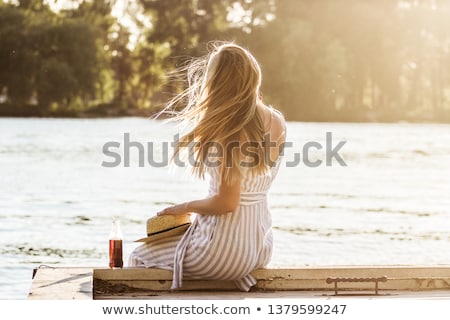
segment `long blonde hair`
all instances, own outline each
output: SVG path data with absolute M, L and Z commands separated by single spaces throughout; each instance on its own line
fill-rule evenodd
M 174 151 L 174 155 L 179 154 L 184 145 L 195 143 L 195 147 L 189 149 L 189 156 L 195 159 L 196 164 L 192 169 L 195 174 L 203 178 L 207 168 L 206 161 L 210 151 L 210 146 L 217 142 L 222 148 L 221 183 L 231 184 L 240 178 L 243 169 L 242 164 L 242 143 L 248 142 L 255 160 L 249 171 L 255 175 L 260 174 L 268 170 L 263 143 L 265 133 L 263 119 L 257 107 L 257 101 L 261 83 L 261 70 L 259 64 L 249 51 L 233 43 L 227 42 L 216 42 L 211 44 L 209 52 L 206 56 L 192 60 L 182 71 L 187 77 L 187 88 L 169 102 L 165 110 L 172 110 L 181 103 L 184 107 L 181 111 L 177 112 L 172 120 L 179 120 L 183 123 L 193 124 L 193 128 L 180 138 L 179 142 Z M 239 143 L 239 148 L 228 148 L 233 143 Z

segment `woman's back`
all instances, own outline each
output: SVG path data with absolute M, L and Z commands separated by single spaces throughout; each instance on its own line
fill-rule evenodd
M 184 273 L 192 277 L 207 279 L 226 279 L 235 280 L 237 285 L 243 290 L 247 290 L 254 284 L 254 279 L 249 273 L 255 269 L 268 265 L 272 254 L 273 240 L 271 229 L 271 218 L 267 200 L 267 195 L 272 183 L 278 172 L 282 157 L 279 155 L 264 174 L 255 175 L 249 170 L 243 170 L 240 181 L 240 199 L 238 208 L 233 212 L 220 215 L 198 215 L 190 233 L 180 241 L 186 245 L 186 251 L 184 259 Z M 209 169 L 210 177 L 209 197 L 219 193 L 220 180 L 220 172 L 217 167 Z M 284 129 L 278 143 L 274 141 L 276 148 L 284 142 Z M 270 138 L 271 126 L 267 131 Z

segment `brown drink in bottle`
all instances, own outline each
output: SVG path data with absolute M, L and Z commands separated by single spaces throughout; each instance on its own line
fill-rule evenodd
M 123 257 L 122 238 L 123 238 L 120 225 L 120 221 L 114 217 L 113 220 L 112 227 L 109 239 L 109 268 L 123 268 Z

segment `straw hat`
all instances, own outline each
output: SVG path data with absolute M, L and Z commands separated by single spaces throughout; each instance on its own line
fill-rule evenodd
M 134 242 L 148 242 L 156 240 L 161 238 L 179 234 L 183 234 L 187 230 L 191 223 L 190 216 L 189 214 L 184 214 L 182 215 L 166 215 L 156 216 L 152 217 L 147 220 L 147 237 L 136 240 Z

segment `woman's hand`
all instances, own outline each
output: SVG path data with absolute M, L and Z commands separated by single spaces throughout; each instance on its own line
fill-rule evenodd
M 234 212 L 240 204 L 240 181 L 234 181 L 232 185 L 221 184 L 219 188 L 218 193 L 206 198 L 198 200 L 193 200 L 168 207 L 156 213 L 158 216 L 165 215 L 178 215 L 189 214 L 212 215 L 228 214 Z
M 158 216 L 165 215 L 182 215 L 188 213 L 190 213 L 187 208 L 188 207 L 188 203 L 186 202 L 187 203 L 183 203 L 168 207 L 162 210 L 157 213 Z

